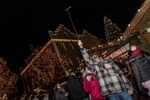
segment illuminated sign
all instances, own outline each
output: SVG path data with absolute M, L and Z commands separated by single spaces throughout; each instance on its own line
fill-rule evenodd
M 129 43 L 123 46 L 119 49 L 115 51 L 115 52 L 110 55 L 109 56 L 109 57 L 114 58 L 129 50 L 130 48 Z

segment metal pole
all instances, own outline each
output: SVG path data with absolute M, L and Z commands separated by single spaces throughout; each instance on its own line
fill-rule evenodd
M 71 22 L 76 35 L 77 35 L 77 37 L 79 40 L 76 29 L 72 20 L 71 16 L 69 12 L 69 10 L 71 7 L 70 5 L 69 7 L 64 10 L 67 11 L 68 14 Z

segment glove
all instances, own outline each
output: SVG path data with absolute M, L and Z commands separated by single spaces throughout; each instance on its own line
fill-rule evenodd
M 78 44 L 80 48 L 83 48 L 83 45 L 81 41 L 79 39 Z
M 147 88 L 141 88 L 140 91 L 142 95 L 148 96 L 149 89 Z

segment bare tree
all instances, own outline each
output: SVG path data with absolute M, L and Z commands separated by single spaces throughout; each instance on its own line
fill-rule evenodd
M 11 95 L 11 94 L 16 92 L 17 91 L 17 87 L 16 84 L 18 79 L 18 75 L 15 74 L 11 72 L 9 68 L 7 67 L 7 63 L 5 59 L 1 57 L 0 58 L 0 97 L 4 99 L 6 97 L 9 95 Z

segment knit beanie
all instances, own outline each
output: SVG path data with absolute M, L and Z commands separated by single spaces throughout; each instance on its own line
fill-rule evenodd
M 131 45 L 130 50 L 133 51 L 138 49 L 139 48 L 135 45 Z

